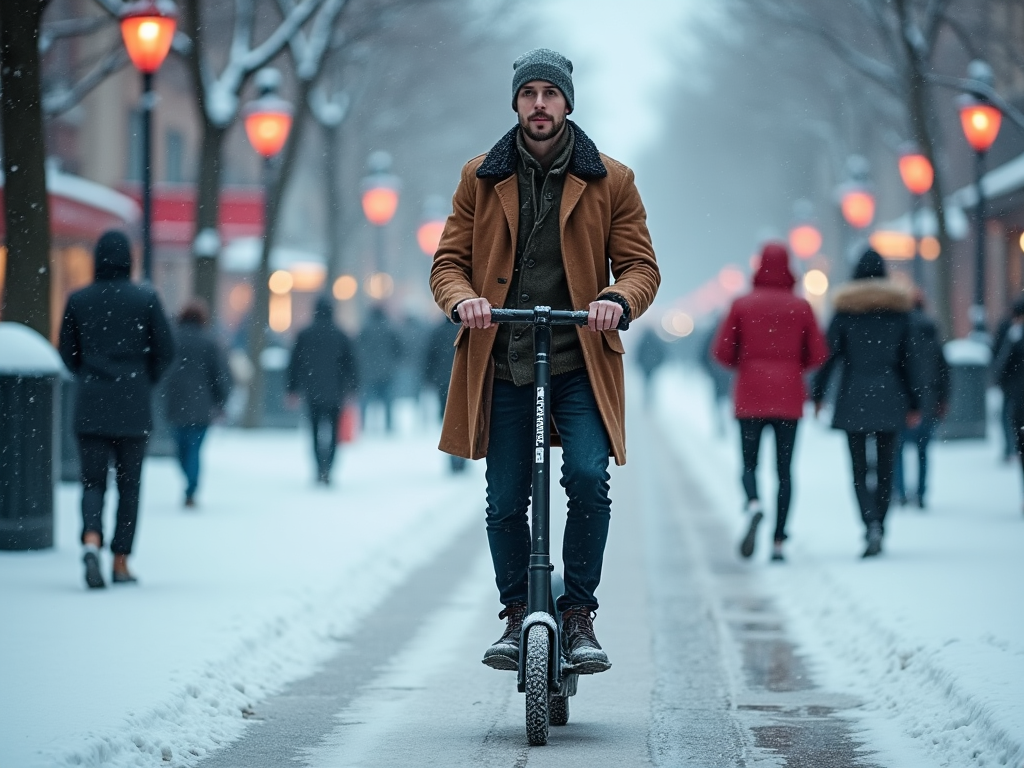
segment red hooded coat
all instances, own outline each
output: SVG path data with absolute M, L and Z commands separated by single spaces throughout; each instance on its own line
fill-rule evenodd
M 821 365 L 828 357 L 828 347 L 808 302 L 791 293 L 795 280 L 788 266 L 788 252 L 782 244 L 770 243 L 763 249 L 759 268 L 753 280 L 754 288 L 749 294 L 736 300 L 718 330 L 712 349 L 713 357 L 722 364 L 737 371 L 734 398 L 736 418 L 800 419 L 807 395 L 803 379 L 804 372 Z

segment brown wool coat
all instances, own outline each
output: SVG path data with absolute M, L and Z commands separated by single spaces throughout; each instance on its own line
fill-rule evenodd
M 633 320 L 647 311 L 656 294 L 661 278 L 646 223 L 646 214 L 630 169 L 603 154 L 599 155 L 588 138 L 577 128 L 577 142 L 592 150 L 591 167 L 604 165 L 606 176 L 573 174 L 575 162 L 566 178 L 559 215 L 563 262 L 574 309 L 584 309 L 604 293 L 616 293 L 626 299 Z M 501 307 L 511 286 L 518 228 L 519 192 L 514 170 L 505 178 L 477 176 L 478 169 L 502 147 L 500 142 L 488 156 L 481 155 L 466 163 L 433 264 L 429 281 L 436 302 L 449 317 L 459 301 L 479 297 L 487 298 L 492 306 Z M 484 330 L 463 330 L 459 332 L 440 444 L 441 451 L 471 459 L 483 458 L 487 453 L 493 372 L 492 351 L 497 326 Z M 625 406 L 621 339 L 616 330 L 595 333 L 581 327 L 578 331 L 589 377 L 617 465 L 625 464 Z

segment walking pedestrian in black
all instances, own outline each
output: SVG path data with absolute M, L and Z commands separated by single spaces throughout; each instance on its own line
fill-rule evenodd
M 910 315 L 911 337 L 911 349 L 917 384 L 917 400 L 921 415 L 921 422 L 914 427 L 904 427 L 899 436 L 894 467 L 895 492 L 899 503 L 904 506 L 908 501 L 904 473 L 903 448 L 908 443 L 915 446 L 918 460 L 917 491 L 914 501 L 919 508 L 924 509 L 927 488 L 928 458 L 927 450 L 936 427 L 946 413 L 949 395 L 949 367 L 944 356 L 937 326 L 924 310 L 924 295 L 918 288 L 914 298 L 915 306 Z
M 130 282 L 131 258 L 129 241 L 122 232 L 110 231 L 101 236 L 95 248 L 95 282 L 70 296 L 64 313 L 59 342 L 60 354 L 77 381 L 74 426 L 79 442 L 83 488 L 82 503 L 85 580 L 90 589 L 106 586 L 100 568 L 99 551 L 103 544 L 102 513 L 110 460 L 114 460 L 119 498 L 115 534 L 109 547 L 114 555 L 112 580 L 115 584 L 136 582 L 127 565 L 136 532 L 142 468 L 148 436 L 152 428 L 151 400 L 153 387 L 172 362 L 174 355 L 174 339 L 156 292 L 149 285 L 135 285 Z
M 461 327 L 443 318 L 431 331 L 424 363 L 423 381 L 426 386 L 437 393 L 440 405 L 440 418 L 443 422 L 455 353 L 454 343 Z M 461 456 L 449 455 L 451 472 L 456 473 L 462 472 L 466 466 L 466 460 Z
M 385 414 L 385 431 L 391 433 L 393 426 L 393 416 L 394 382 L 402 351 L 401 340 L 392 323 L 380 306 L 372 306 L 368 312 L 358 339 L 359 361 L 362 389 L 362 420 L 365 428 L 368 407 L 371 403 L 379 402 L 383 405 Z
M 209 426 L 215 415 L 222 411 L 229 394 L 231 381 L 225 353 L 214 337 L 206 329 L 209 319 L 208 309 L 202 300 L 193 299 L 180 311 L 176 336 L 177 356 L 168 376 L 164 391 L 167 420 L 174 427 L 178 459 L 186 479 L 185 507 L 194 507 L 200 469 L 200 450 Z
M 1013 306 L 1012 317 L 999 347 L 993 367 L 997 382 L 1003 391 L 1015 439 L 1018 453 L 1024 455 L 1021 450 L 1024 446 L 1024 297 L 1017 299 Z
M 666 355 L 666 345 L 653 328 L 649 327 L 642 332 L 637 351 L 637 362 L 644 376 L 644 399 L 645 407 L 650 407 L 653 401 L 653 377 L 658 368 L 664 363 Z
M 835 313 L 827 334 L 831 354 L 814 379 L 813 394 L 816 412 L 820 412 L 832 373 L 839 366 L 841 372 L 832 426 L 847 433 L 852 462 L 854 487 L 866 533 L 867 545 L 863 557 L 872 557 L 881 553 L 885 519 L 891 498 L 896 441 L 900 429 L 918 424 L 917 389 L 914 385 L 910 316 L 913 300 L 910 292 L 886 278 L 886 268 L 881 256 L 869 249 L 861 258 L 854 271 L 852 281 L 837 292 L 834 298 Z M 875 445 L 874 481 L 869 483 L 868 443 Z
M 358 385 L 358 378 L 351 340 L 334 324 L 332 300 L 325 296 L 317 300 L 312 324 L 299 333 L 289 362 L 287 391 L 292 394 L 300 394 L 305 399 L 312 428 L 313 445 L 318 474 L 318 482 L 328 486 L 336 454 L 338 424 L 345 397 L 356 392 Z

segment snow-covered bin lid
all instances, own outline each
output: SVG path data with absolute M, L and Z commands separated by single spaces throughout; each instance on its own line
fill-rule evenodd
M 267 371 L 276 371 L 285 370 L 288 366 L 290 359 L 290 353 L 286 348 L 275 346 L 271 346 L 263 350 L 260 357 L 261 367 Z
M 958 339 L 947 342 L 943 347 L 944 356 L 949 365 L 962 366 L 977 366 L 986 367 L 991 364 L 992 354 L 989 346 L 981 342 L 970 339 Z
M 0 375 L 36 376 L 59 375 L 66 371 L 59 355 L 52 345 L 39 333 L 24 325 L 13 322 L 0 322 Z

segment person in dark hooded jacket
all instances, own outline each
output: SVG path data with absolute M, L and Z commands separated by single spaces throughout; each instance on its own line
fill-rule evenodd
M 110 459 L 114 459 L 119 497 L 115 534 L 109 546 L 114 556 L 112 581 L 119 584 L 137 581 L 128 570 L 127 559 L 132 550 L 137 521 L 142 465 L 152 424 L 151 404 L 153 388 L 174 359 L 174 343 L 171 331 L 156 292 L 148 285 L 135 285 L 130 281 L 131 257 L 129 242 L 123 232 L 111 231 L 101 236 L 95 248 L 95 282 L 69 296 L 60 332 L 59 349 L 66 366 L 75 375 L 77 386 L 74 427 L 79 443 L 83 489 L 82 504 L 85 577 L 89 588 L 101 588 L 106 586 L 100 569 L 99 550 L 103 545 L 102 514 Z
M 833 372 L 839 367 L 841 371 L 832 426 L 847 433 L 852 463 L 854 487 L 866 533 L 867 545 L 863 557 L 872 557 L 881 553 L 885 518 L 890 504 L 897 435 L 906 426 L 915 426 L 919 421 L 916 380 L 913 367 L 910 313 L 914 298 L 909 291 L 888 279 L 884 262 L 878 253 L 869 249 L 859 260 L 850 282 L 834 295 L 835 312 L 827 334 L 831 355 L 814 379 L 813 390 L 816 411 L 820 411 Z M 868 440 L 874 441 L 876 459 L 874 488 L 868 486 Z
M 1014 302 L 1010 320 L 996 353 L 993 368 L 997 383 L 1003 391 L 1007 413 L 1011 423 L 1018 453 L 1024 454 L 1021 449 L 1024 448 L 1024 296 Z
M 289 393 L 302 395 L 306 402 L 312 427 L 313 446 L 318 470 L 318 482 L 328 485 L 336 453 L 336 432 L 342 407 L 346 396 L 357 391 L 358 378 L 351 340 L 333 322 L 334 307 L 331 298 L 323 296 L 317 300 L 312 324 L 299 332 L 289 363 L 287 389 Z
M 230 392 L 231 379 L 225 353 L 214 337 L 206 330 L 209 314 L 205 302 L 194 298 L 180 311 L 176 336 L 177 354 L 174 365 L 168 375 L 164 390 L 165 405 L 168 422 L 174 427 L 179 461 L 186 478 L 185 507 L 194 507 L 200 469 L 200 450 L 208 428 L 215 414 L 222 410 Z
M 828 349 L 809 302 L 791 293 L 796 281 L 789 268 L 789 254 L 782 243 L 767 243 L 763 249 L 751 292 L 735 301 L 719 329 L 712 348 L 714 359 L 737 372 L 734 400 L 736 417 L 740 423 L 743 466 L 742 482 L 747 496 L 748 529 L 740 545 L 740 554 L 747 559 L 753 554 L 757 529 L 763 515 L 756 482 L 759 448 L 764 429 L 770 425 L 775 437 L 777 470 L 779 481 L 772 560 L 782 560 L 786 525 L 791 499 L 791 465 L 797 430 L 807 396 L 803 378 L 805 372 L 822 364 L 828 357 Z
M 385 431 L 391 433 L 393 426 L 393 416 L 394 384 L 403 350 L 401 340 L 392 322 L 385 313 L 382 307 L 374 305 L 369 310 L 358 338 L 359 362 L 363 388 L 362 409 L 362 418 L 365 426 L 367 419 L 368 405 L 374 401 L 383 403 L 385 414 Z

